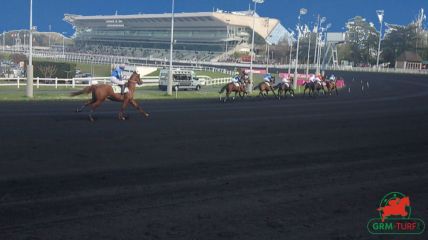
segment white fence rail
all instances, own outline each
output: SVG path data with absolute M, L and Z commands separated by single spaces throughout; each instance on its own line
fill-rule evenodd
M 230 77 L 228 78 L 220 78 L 210 79 L 206 80 L 206 86 L 219 85 L 226 84 L 230 82 L 231 82 L 232 78 Z
M 71 88 L 89 86 L 94 84 L 105 83 L 103 84 L 110 82 L 109 77 L 104 77 L 82 78 L 73 78 L 69 79 L 59 78 L 37 78 L 39 77 L 33 79 L 33 83 L 36 88 L 43 86 L 54 87 L 56 88 L 61 87 L 73 87 Z M 16 78 L 0 78 L 0 87 L 5 86 L 15 86 L 18 88 L 27 84 L 27 78 L 18 77 Z M 142 77 L 143 85 L 141 86 L 157 86 L 159 82 L 158 77 Z
M 36 88 L 39 88 L 43 86 L 59 88 L 57 87 L 70 87 L 72 88 L 89 86 L 95 84 L 106 83 L 110 82 L 109 77 L 94 77 L 92 78 L 72 78 L 68 79 L 60 78 L 34 78 L 33 83 Z M 16 78 L 0 78 L 0 87 L 5 86 L 14 86 L 18 88 L 22 86 L 26 86 L 27 82 L 27 78 L 18 77 Z M 232 80 L 229 76 L 228 78 L 222 78 L 208 79 L 204 82 L 206 86 L 219 85 L 228 83 Z M 159 77 L 142 77 L 143 85 L 141 86 L 158 86 L 159 82 Z

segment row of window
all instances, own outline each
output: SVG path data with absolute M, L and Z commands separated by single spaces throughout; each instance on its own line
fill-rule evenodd
M 78 32 L 78 36 L 121 36 L 142 37 L 165 38 L 170 37 L 170 31 L 94 31 L 90 32 Z M 223 31 L 176 31 L 173 35 L 177 38 L 222 38 L 226 37 L 227 32 Z

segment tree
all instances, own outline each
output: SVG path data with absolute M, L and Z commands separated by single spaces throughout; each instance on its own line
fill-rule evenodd
M 417 26 L 413 24 L 410 24 L 406 26 L 392 25 L 387 25 L 389 29 L 388 30 L 385 36 L 385 38 L 382 44 L 383 51 L 382 55 L 385 62 L 389 62 L 393 66 L 397 57 L 401 55 L 403 52 L 408 51 L 417 52 L 417 46 L 418 34 L 416 30 Z
M 57 71 L 57 67 L 53 65 L 40 65 L 42 66 L 38 66 L 39 71 L 42 73 L 45 78 L 51 78 L 55 75 Z
M 270 46 L 270 51 L 272 51 L 274 52 L 273 56 L 275 61 L 281 63 L 288 63 L 289 61 L 290 47 L 288 41 L 288 39 L 283 39 L 276 45 Z
M 368 22 L 364 18 L 360 16 L 356 16 L 348 21 L 346 24 L 347 31 L 346 34 L 346 44 L 350 46 L 345 47 L 350 51 L 346 55 L 350 58 L 346 60 L 348 60 L 357 63 L 374 64 L 376 61 L 377 49 L 379 34 L 376 30 L 373 24 Z

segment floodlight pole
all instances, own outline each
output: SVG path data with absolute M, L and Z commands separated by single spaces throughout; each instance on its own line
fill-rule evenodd
M 5 33 L 7 32 L 3 31 L 3 51 L 5 51 Z
M 48 41 L 49 49 L 50 51 L 51 43 L 51 33 L 52 29 L 51 31 L 51 25 L 49 25 L 49 36 Z
M 66 32 L 62 32 L 63 36 L 63 43 L 62 54 L 65 60 L 65 36 Z
M 316 29 L 316 41 L 315 39 L 316 44 L 314 54 L 314 59 L 313 64 L 316 64 L 317 62 L 318 46 L 319 29 L 320 25 L 320 15 L 318 15 Z
M 309 32 L 309 40 L 308 49 L 307 62 L 306 75 L 310 74 L 309 73 L 310 56 L 311 41 L 311 37 L 312 35 L 310 30 Z
M 293 47 L 293 39 L 291 39 L 289 40 L 290 48 L 289 61 L 288 72 L 289 77 L 291 73 L 291 62 Z
M 266 42 L 266 72 L 269 73 L 269 45 L 267 39 Z M 270 19 L 268 17 L 266 20 L 266 24 L 267 28 L 266 26 L 267 32 L 266 31 L 267 36 L 266 34 L 266 39 L 270 38 L 269 37 L 269 23 Z
M 379 69 L 380 50 L 381 46 L 382 34 L 383 24 L 384 10 L 378 10 L 376 11 L 379 19 L 380 25 L 379 40 L 378 44 L 377 59 L 377 69 Z
M 27 77 L 26 96 L 29 98 L 33 98 L 33 74 L 32 55 L 32 39 L 33 23 L 32 19 L 33 11 L 33 2 L 34 1 L 30 0 L 30 29 L 29 36 L 30 34 L 29 47 L 29 63 L 27 67 Z
M 301 31 L 300 22 L 301 16 L 306 14 L 307 12 L 307 10 L 305 9 L 300 9 L 300 10 L 298 18 L 298 39 L 296 48 L 295 69 L 294 74 L 293 89 L 297 89 L 297 85 L 298 75 L 297 77 L 298 71 L 298 63 L 299 51 L 300 41 Z
M 174 32 L 174 16 L 175 0 L 172 0 L 172 9 L 171 16 L 172 14 L 171 21 L 171 33 L 170 52 L 170 57 L 169 70 L 169 74 L 167 88 L 167 95 L 171 96 L 172 94 L 173 75 L 173 56 Z
M 257 5 L 257 1 L 255 1 L 253 0 L 254 4 L 253 19 L 252 30 L 252 42 L 250 54 L 250 85 L 249 89 L 252 89 L 253 79 L 253 65 L 254 49 L 255 31 L 255 16 Z

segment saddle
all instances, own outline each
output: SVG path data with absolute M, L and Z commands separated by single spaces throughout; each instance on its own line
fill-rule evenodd
M 116 94 L 121 94 L 121 87 L 117 85 L 112 85 L 113 92 Z M 124 94 L 129 92 L 129 89 L 126 87 L 124 90 Z

